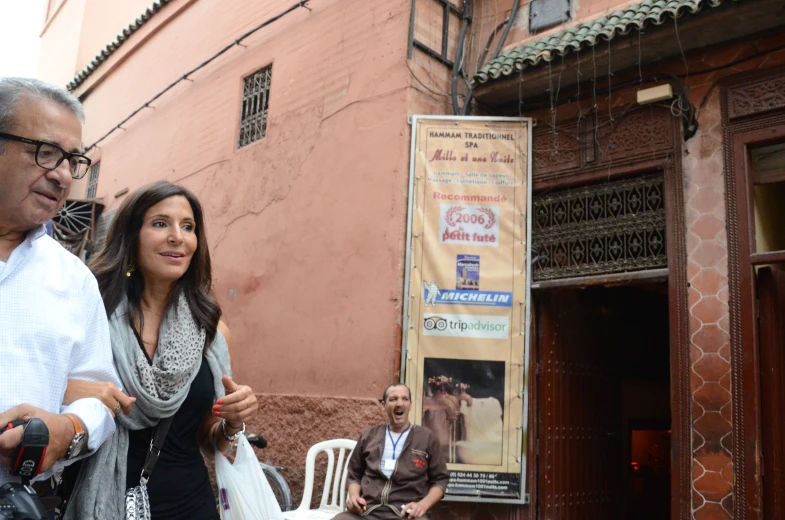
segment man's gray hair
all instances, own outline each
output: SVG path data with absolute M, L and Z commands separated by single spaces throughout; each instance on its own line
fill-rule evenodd
M 84 109 L 80 101 L 67 90 L 33 78 L 6 77 L 0 79 L 0 132 L 7 130 L 12 124 L 14 108 L 22 94 L 27 95 L 35 99 L 49 100 L 59 104 L 72 112 L 83 124 L 85 119 Z M 4 150 L 0 141 L 0 153 Z

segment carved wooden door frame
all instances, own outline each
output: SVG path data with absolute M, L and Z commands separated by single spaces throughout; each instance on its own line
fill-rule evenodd
M 663 172 L 667 213 L 667 238 L 671 372 L 672 457 L 671 474 L 671 520 L 687 520 L 691 518 L 692 473 L 691 434 L 691 411 L 687 266 L 685 213 L 682 167 L 682 131 L 679 119 L 672 116 L 669 110 L 656 107 L 643 107 L 614 117 L 613 121 L 603 118 L 586 118 L 561 124 L 554 129 L 542 127 L 535 130 L 533 138 L 533 191 L 538 192 L 656 172 Z M 530 425 L 537 412 L 537 389 L 531 388 Z M 529 519 L 537 509 L 537 490 L 533 487 Z M 533 462 L 527 471 L 531 483 L 537 482 L 537 470 Z M 531 438 L 537 437 L 537 432 L 531 432 Z
M 748 203 L 751 185 L 748 181 L 747 161 L 750 146 L 776 138 L 785 137 L 785 66 L 752 73 L 743 73 L 726 78 L 721 85 L 722 112 L 723 116 L 728 248 L 728 269 L 732 390 L 732 438 L 735 481 L 734 516 L 736 520 L 762 519 L 762 494 L 759 476 L 760 420 L 759 369 L 758 365 L 756 304 L 754 270 L 750 257 L 753 252 L 750 236 L 752 210 Z

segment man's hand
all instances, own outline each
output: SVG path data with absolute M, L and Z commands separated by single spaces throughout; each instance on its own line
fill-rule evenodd
M 402 507 L 402 516 L 405 518 L 419 518 L 423 516 L 428 512 L 428 508 L 424 506 L 421 502 L 411 502 Z
M 443 497 L 443 490 L 438 487 L 432 487 L 424 498 L 417 502 L 412 502 L 403 506 L 402 509 L 402 517 L 407 518 L 418 518 L 424 516 L 428 511 L 432 507 Z
M 348 494 L 346 506 L 348 511 L 355 514 L 362 514 L 366 510 L 367 504 L 365 500 L 360 496 L 361 486 L 356 483 L 350 483 L 348 487 Z
M 347 501 L 346 507 L 348 511 L 356 514 L 360 514 L 364 512 L 367 506 L 366 502 L 362 497 L 356 496 L 350 496 Z
M 75 434 L 74 424 L 66 415 L 54 414 L 27 404 L 22 404 L 0 414 L 0 425 L 6 426 L 13 421 L 29 419 L 35 417 L 42 419 L 49 430 L 49 444 L 40 472 L 44 472 L 52 467 L 56 461 L 62 458 L 66 455 L 71 442 Z M 10 468 L 12 451 L 22 441 L 23 433 L 23 427 L 19 426 L 7 432 L 4 427 L 0 427 L 0 459 L 6 468 Z

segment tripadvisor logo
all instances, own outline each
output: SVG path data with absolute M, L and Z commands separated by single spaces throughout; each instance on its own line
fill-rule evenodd
M 425 314 L 423 323 L 424 333 L 428 335 L 471 337 L 507 338 L 509 323 L 506 316 L 483 316 L 448 314 Z

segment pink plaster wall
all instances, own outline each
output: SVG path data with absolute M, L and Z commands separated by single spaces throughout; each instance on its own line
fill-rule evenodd
M 401 306 L 410 130 L 404 116 L 413 113 L 451 113 L 447 70 L 416 51 L 413 61 L 405 61 L 410 1 L 322 0 L 266 29 L 170 93 L 101 145 L 95 156 L 103 161 L 99 189 L 110 210 L 119 206 L 112 194 L 162 178 L 186 184 L 198 193 L 206 207 L 218 296 L 234 336 L 233 354 L 236 376 L 263 394 L 264 411 L 254 426 L 274 440 L 265 456 L 294 468 L 304 457 L 307 446 L 326 435 L 339 435 L 318 421 L 326 405 L 348 435 L 379 419 L 370 403 L 391 380 L 400 345 Z M 699 117 L 701 131 L 686 144 L 683 162 L 686 207 L 693 407 L 693 513 L 696 520 L 731 518 L 733 484 L 730 438 L 730 397 L 727 302 L 727 256 L 720 114 L 716 82 L 722 75 L 785 63 L 782 51 L 722 71 L 690 78 L 690 99 L 697 105 L 709 94 Z M 120 60 L 87 97 L 88 122 L 84 141 L 91 143 L 164 86 L 242 32 L 291 3 L 286 0 L 245 3 L 242 15 L 199 0 Z M 273 82 L 267 138 L 239 151 L 235 147 L 241 77 L 273 62 Z M 743 45 L 734 44 L 688 54 L 691 71 L 712 67 L 782 43 L 780 34 Z M 529 515 L 527 508 L 441 504 L 437 518 L 505 518 Z M 45 33 L 43 70 L 53 78 L 63 76 L 62 64 L 53 62 L 55 25 Z M 657 66 L 679 74 L 679 59 Z M 328 404 L 320 396 L 347 396 L 352 399 Z M 485 29 L 500 12 L 486 14 Z M 580 2 L 580 10 L 603 3 Z M 214 32 L 200 30 L 209 19 Z M 620 94 L 614 104 L 630 99 Z M 85 0 L 67 0 L 72 7 Z
M 234 338 L 233 353 L 236 377 L 264 393 L 376 397 L 393 378 L 396 350 L 399 346 L 410 132 L 406 120 L 411 78 L 405 59 L 409 0 L 379 3 L 325 0 L 293 13 L 253 37 L 180 86 L 99 146 L 102 165 L 98 191 L 111 210 L 120 204 L 112 195 L 126 186 L 132 190 L 157 178 L 180 182 L 196 191 L 206 208 L 216 291 Z M 269 2 L 244 1 L 241 9 L 224 9 L 216 2 L 195 2 L 126 59 L 90 93 L 85 102 L 89 117 L 84 139 L 88 145 L 167 84 L 241 34 L 291 4 L 284 0 Z M 267 138 L 237 151 L 235 146 L 242 77 L 270 63 L 274 64 Z M 213 31 L 203 31 L 207 19 Z
M 42 29 L 41 42 L 41 47 L 37 78 L 59 85 L 65 85 L 73 78 L 77 71 L 77 60 L 80 35 L 82 31 L 85 5 L 87 0 L 65 0 L 57 12 Z
M 115 40 L 118 35 L 141 15 L 147 9 L 154 3 L 150 0 L 125 0 L 119 1 L 93 0 L 86 0 L 84 8 L 84 26 L 89 30 L 82 31 L 79 43 L 76 65 L 77 72 L 81 70 L 95 58 L 107 44 Z M 173 10 L 172 6 L 167 6 L 166 10 Z
M 411 113 L 448 113 L 448 70 L 417 53 L 410 63 L 406 59 L 410 0 L 371 4 L 364 0 L 324 0 L 271 25 L 167 95 L 104 142 L 91 155 L 102 164 L 98 193 L 111 211 L 121 204 L 114 194 L 161 178 L 180 182 L 196 191 L 206 208 L 217 295 L 233 333 L 233 363 L 236 379 L 251 384 L 260 395 L 260 414 L 248 427 L 267 436 L 271 445 L 259 458 L 283 465 L 299 501 L 306 450 L 315 442 L 332 437 L 356 437 L 361 428 L 384 420 L 373 400 L 395 378 L 396 361 L 399 357 L 410 130 L 405 117 Z M 247 2 L 231 12 L 207 1 L 177 0 L 151 20 L 87 80 L 77 93 L 86 95 L 85 143 L 89 145 L 162 88 L 237 36 L 291 4 L 287 1 Z M 272 62 L 273 79 L 266 139 L 238 151 L 235 146 L 242 77 Z M 80 37 L 82 42 L 99 41 L 90 23 Z M 86 183 L 75 184 L 72 197 L 82 196 Z M 203 31 L 207 19 L 213 31 Z

